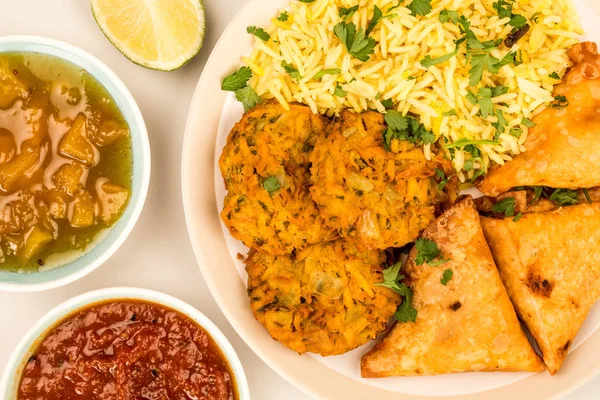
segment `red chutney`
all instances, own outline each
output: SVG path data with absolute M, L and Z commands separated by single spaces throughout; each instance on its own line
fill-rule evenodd
M 188 399 L 238 400 L 235 379 L 226 360 L 214 341 L 203 329 L 187 317 L 164 306 L 150 303 L 124 300 L 97 304 L 71 315 L 50 331 L 35 349 L 23 371 L 18 394 L 18 400 L 116 399 L 147 400 Z

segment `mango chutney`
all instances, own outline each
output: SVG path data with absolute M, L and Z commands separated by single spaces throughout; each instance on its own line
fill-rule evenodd
M 78 66 L 54 57 L 37 53 L 0 53 L 0 269 L 23 272 L 30 272 L 57 266 L 90 249 L 106 229 L 111 227 L 121 216 L 129 202 L 131 191 L 133 158 L 129 127 L 107 90 L 93 77 Z

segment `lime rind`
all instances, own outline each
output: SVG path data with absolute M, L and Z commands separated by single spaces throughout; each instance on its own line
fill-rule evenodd
M 205 11 L 202 0 L 194 0 L 196 3 L 196 10 L 198 14 L 199 28 L 197 41 L 192 51 L 183 54 L 178 58 L 170 62 L 166 62 L 161 60 L 153 61 L 146 60 L 114 37 L 110 32 L 98 10 L 97 4 L 99 0 L 91 0 L 91 8 L 92 14 L 97 24 L 102 32 L 112 45 L 128 59 L 135 64 L 149 69 L 168 72 L 178 69 L 190 62 L 200 51 L 203 45 L 206 31 L 206 18 Z

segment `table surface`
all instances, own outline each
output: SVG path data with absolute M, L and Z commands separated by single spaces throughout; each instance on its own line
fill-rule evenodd
M 180 298 L 196 307 L 214 321 L 231 341 L 245 368 L 253 398 L 259 400 L 280 399 L 293 400 L 310 399 L 278 376 L 249 349 L 227 321 L 212 297 L 197 266 L 188 238 L 182 205 L 180 175 L 181 153 L 187 113 L 196 84 L 211 50 L 221 34 L 245 0 L 204 0 L 207 16 L 207 34 L 202 51 L 193 61 L 178 71 L 167 73 L 148 70 L 135 65 L 122 56 L 106 39 L 95 23 L 87 0 L 0 0 L 0 6 L 3 16 L 0 20 L 0 35 L 23 34 L 42 35 L 69 42 L 84 49 L 102 60 L 120 76 L 137 100 L 147 124 L 152 153 L 152 174 L 148 198 L 140 219 L 127 241 L 102 267 L 75 283 L 46 292 L 18 294 L 0 292 L 0 369 L 4 366 L 9 355 L 20 338 L 39 318 L 56 305 L 72 297 L 91 290 L 113 286 L 136 286 L 162 291 Z M 565 399 L 597 399 L 600 392 L 600 377 L 597 377 Z M 592 6 L 598 0 L 590 0 Z

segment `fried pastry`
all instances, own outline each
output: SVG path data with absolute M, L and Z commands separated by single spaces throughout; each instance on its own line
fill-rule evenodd
M 480 220 L 471 198 L 467 198 L 446 212 L 424 231 L 422 237 L 437 244 L 442 256 L 447 262 L 438 266 L 427 264 L 417 265 L 417 249 L 413 248 L 409 255 L 404 273 L 406 277 L 405 283 L 414 291 L 413 304 L 417 311 L 416 321 L 397 323 L 383 340 L 362 357 L 361 370 L 363 377 L 430 375 L 475 371 L 541 371 L 544 367 L 525 336 L 500 278 L 482 231 Z M 453 271 L 448 281 L 447 270 Z

